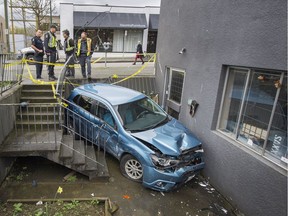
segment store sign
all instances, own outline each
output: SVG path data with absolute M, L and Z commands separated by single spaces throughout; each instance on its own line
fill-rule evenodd
M 140 24 L 121 24 L 120 22 L 120 27 L 133 28 L 146 28 L 146 25 Z

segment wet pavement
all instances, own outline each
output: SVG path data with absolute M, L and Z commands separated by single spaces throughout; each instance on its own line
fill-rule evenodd
M 56 192 L 59 186 L 63 187 L 63 192 L 56 197 L 60 198 L 67 198 L 71 199 L 99 197 L 108 197 L 114 202 L 118 204 L 120 208 L 114 215 L 119 216 L 164 216 L 162 215 L 173 216 L 228 216 L 234 215 L 234 208 L 206 181 L 201 177 L 195 178 L 178 190 L 167 193 L 162 193 L 145 188 L 140 184 L 129 180 L 121 175 L 118 161 L 112 157 L 108 155 L 107 162 L 110 173 L 110 179 L 97 179 L 90 181 L 85 176 L 78 174 L 75 182 L 63 182 L 63 177 L 68 174 L 71 170 L 41 158 L 36 157 L 18 158 L 11 173 L 2 185 L 0 189 L 0 200 L 4 201 L 8 199 L 35 199 L 54 198 Z

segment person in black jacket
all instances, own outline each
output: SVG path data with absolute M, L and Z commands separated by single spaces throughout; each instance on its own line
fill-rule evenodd
M 43 62 L 44 51 L 43 42 L 41 38 L 42 34 L 42 32 L 41 30 L 37 30 L 35 35 L 31 40 L 32 44 L 31 46 L 35 51 L 34 60 L 38 63 L 35 63 L 36 69 L 36 79 L 42 79 L 41 74 L 42 74 Z
M 48 62 L 53 64 L 51 65 L 48 65 L 48 70 L 49 80 L 52 81 L 56 80 L 57 78 L 55 77 L 54 70 L 54 65 L 56 61 L 57 53 L 57 41 L 56 36 L 55 34 L 57 30 L 57 26 L 54 24 L 53 23 L 50 27 L 50 31 L 49 31 L 45 34 L 44 38 L 45 54 L 46 52 Z
M 70 32 L 67 30 L 63 30 L 65 31 L 62 31 L 64 39 L 64 51 L 66 55 L 66 63 L 69 59 L 69 63 L 68 61 L 67 66 L 66 74 L 65 74 L 67 77 L 72 76 L 70 77 L 75 77 L 74 60 L 74 55 L 73 57 L 74 51 L 74 41 L 73 39 L 68 36 L 70 36 Z
M 143 52 L 142 45 L 140 41 L 138 41 L 138 44 L 136 48 L 136 55 L 133 65 L 135 65 L 138 58 L 141 58 L 139 59 L 143 62 L 141 63 L 144 64 L 143 57 Z

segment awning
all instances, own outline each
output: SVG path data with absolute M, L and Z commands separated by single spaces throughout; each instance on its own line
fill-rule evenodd
M 149 20 L 149 29 L 152 30 L 158 30 L 159 20 L 159 14 L 151 14 Z
M 97 12 L 74 12 L 74 27 L 77 28 L 87 27 L 98 28 L 112 28 L 133 29 L 143 29 L 147 28 L 147 25 L 146 18 L 145 14 L 121 13 L 107 13 L 101 12 L 103 13 Z

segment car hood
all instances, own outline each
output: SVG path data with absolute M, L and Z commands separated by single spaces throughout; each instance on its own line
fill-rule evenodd
M 149 143 L 158 149 L 164 154 L 174 156 L 178 156 L 185 150 L 197 147 L 202 143 L 184 126 L 180 122 L 175 119 L 173 119 L 164 125 L 157 128 L 131 134 L 138 139 Z

